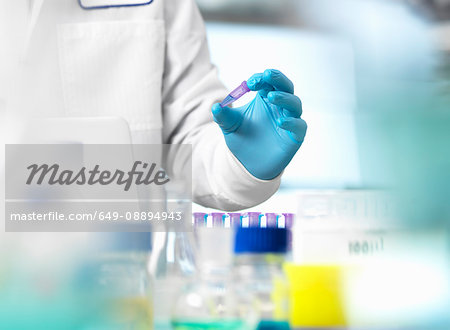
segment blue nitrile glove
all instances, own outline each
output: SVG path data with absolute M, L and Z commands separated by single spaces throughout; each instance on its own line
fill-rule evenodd
M 302 111 L 302 105 L 300 99 L 293 94 L 294 90 L 293 84 L 284 74 L 276 70 L 266 70 L 263 74 L 259 73 L 252 76 L 246 83 L 251 91 L 259 91 L 254 100 L 244 106 L 237 108 L 222 107 L 218 104 L 213 104 L 212 111 L 215 122 L 219 124 L 225 137 L 226 144 L 230 150 L 251 174 L 260 179 L 269 180 L 278 176 L 289 163 L 303 142 L 307 128 L 306 122 L 300 118 Z

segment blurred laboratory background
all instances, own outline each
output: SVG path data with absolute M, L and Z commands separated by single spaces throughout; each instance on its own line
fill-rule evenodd
M 389 124 L 377 128 L 375 123 L 366 127 L 370 116 L 396 116 L 388 121 L 394 128 L 395 122 L 418 112 L 417 123 L 427 112 L 427 118 L 440 104 L 445 108 L 449 101 L 450 1 L 444 0 L 425 1 L 417 0 L 279 0 L 197 0 L 205 19 L 212 61 L 217 66 L 221 79 L 230 90 L 254 73 L 270 68 L 281 69 L 294 83 L 296 93 L 303 101 L 303 118 L 308 122 L 308 132 L 304 144 L 284 173 L 281 189 L 277 195 L 269 200 L 268 209 L 297 210 L 289 197 L 295 189 L 344 189 L 389 187 L 393 185 L 391 175 L 395 176 L 392 157 L 403 152 L 414 158 L 420 154 L 411 154 L 407 144 L 398 147 L 406 150 L 391 150 L 395 141 L 390 135 Z M 431 149 L 438 151 L 441 141 Z M 435 138 L 431 135 L 420 141 L 431 140 Z M 247 102 L 251 95 L 237 104 Z M 408 163 L 417 161 L 409 158 Z M 421 138 L 411 131 L 415 138 Z
M 284 173 L 280 190 L 266 202 L 243 212 L 292 212 L 298 216 L 294 224 L 293 261 L 300 268 L 288 270 L 292 281 L 292 323 L 298 326 L 355 326 L 370 325 L 376 328 L 445 329 L 449 328 L 450 292 L 449 251 L 450 205 L 450 0 L 197 0 L 205 20 L 212 59 L 225 85 L 231 90 L 243 80 L 267 68 L 278 68 L 294 82 L 296 94 L 303 100 L 303 117 L 309 125 L 304 144 Z M 364 197 L 367 191 L 388 191 L 393 193 L 388 207 L 377 199 Z M 341 265 L 356 264 L 365 269 L 356 275 Z M 195 204 L 194 211 L 213 212 Z M 355 241 L 360 254 L 356 260 L 353 248 Z M 238 105 L 248 102 L 249 98 L 239 100 Z M 366 245 L 366 253 L 361 253 L 360 247 Z
M 305 142 L 284 173 L 279 191 L 263 204 L 230 215 L 193 204 L 195 232 L 168 232 L 153 238 L 152 252 L 147 245 L 134 250 L 125 244 L 111 254 L 94 256 L 88 246 L 89 234 L 60 235 L 27 233 L 19 235 L 22 250 L 14 251 L 0 238 L 0 283 L 0 329 L 11 318 L 11 324 L 22 324 L 18 329 L 239 329 L 240 312 L 253 323 L 258 323 L 264 309 L 275 320 L 283 320 L 278 326 L 241 329 L 383 329 L 450 330 L 450 0 L 196 0 L 205 21 L 211 57 L 224 84 L 231 90 L 255 73 L 271 68 L 279 69 L 292 80 L 303 105 L 303 118 L 309 124 Z M 161 315 L 173 327 L 153 326 Z M 247 103 L 254 95 L 249 93 L 233 106 Z M 241 228 L 230 230 L 235 220 Z M 261 242 L 256 248 L 248 242 Z

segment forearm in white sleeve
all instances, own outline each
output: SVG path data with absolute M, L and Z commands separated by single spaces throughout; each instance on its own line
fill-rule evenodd
M 218 78 L 216 68 L 211 64 L 203 21 L 199 12 L 193 0 L 167 0 L 165 9 L 166 33 L 166 51 L 163 88 L 163 138 L 165 143 L 180 144 L 192 144 L 193 150 L 193 195 L 194 201 L 205 206 L 231 211 L 254 206 L 264 201 L 276 192 L 280 183 L 280 177 L 267 181 L 258 179 L 251 175 L 229 150 L 220 129 L 213 121 L 211 111 L 212 104 L 224 98 L 227 92 Z M 178 161 L 174 161 L 175 166 L 184 166 Z

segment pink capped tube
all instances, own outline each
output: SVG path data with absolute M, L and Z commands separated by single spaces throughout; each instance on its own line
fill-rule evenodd
M 278 226 L 278 214 L 274 213 L 267 213 L 265 214 L 266 218 L 266 227 L 271 228 L 277 228 Z
M 288 250 L 291 251 L 292 251 L 292 236 L 293 238 L 292 231 L 292 227 L 293 229 L 295 215 L 292 213 L 283 213 L 285 222 L 285 228 L 288 229 Z
M 231 92 L 229 94 L 220 104 L 222 108 L 232 103 L 250 91 L 250 90 L 247 85 L 247 81 L 243 81 L 238 87 Z
M 290 229 L 292 229 L 295 215 L 292 213 L 283 213 L 285 221 L 285 228 Z
M 260 212 L 249 212 L 247 213 L 248 219 L 248 226 L 251 227 L 260 227 L 260 220 L 261 216 L 262 216 Z
M 228 213 L 230 220 L 230 227 L 233 228 L 241 227 L 241 220 L 242 216 L 241 213 Z
M 215 227 L 224 227 L 224 223 L 225 213 L 215 212 L 217 213 L 211 213 L 212 222 L 212 226 Z
M 193 213 L 194 222 L 194 226 L 197 227 L 202 227 L 206 226 L 207 213 L 198 212 L 194 212 L 196 213 Z

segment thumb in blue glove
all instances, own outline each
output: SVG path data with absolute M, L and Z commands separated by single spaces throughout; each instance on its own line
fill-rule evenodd
M 293 94 L 294 90 L 293 84 L 284 74 L 276 70 L 266 70 L 263 74 L 259 73 L 252 76 L 247 82 L 249 89 L 258 92 L 253 101 L 244 106 L 237 108 L 222 107 L 218 104 L 213 105 L 212 111 L 215 122 L 221 127 L 226 143 L 229 149 L 251 174 L 260 179 L 269 180 L 278 176 L 289 163 L 303 142 L 307 128 L 306 122 L 301 119 L 302 107 L 300 99 Z

